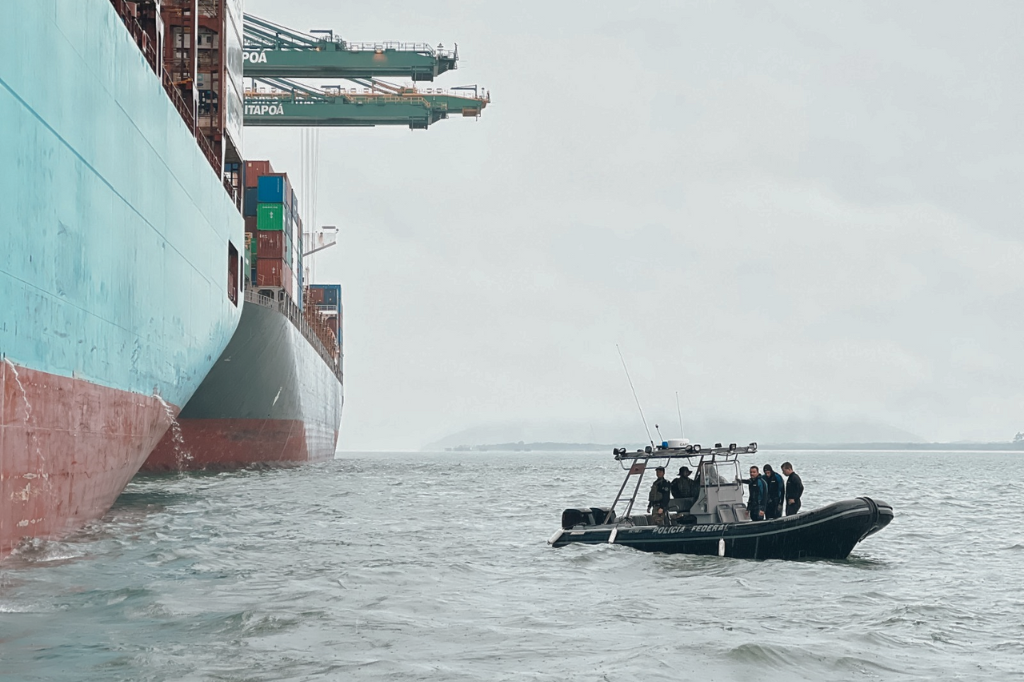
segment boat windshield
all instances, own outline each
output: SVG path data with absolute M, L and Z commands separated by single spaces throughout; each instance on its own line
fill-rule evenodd
M 723 462 L 705 462 L 701 464 L 701 478 L 703 485 L 716 487 L 721 486 L 734 486 L 739 479 L 738 470 L 738 466 L 736 461 L 725 461 Z

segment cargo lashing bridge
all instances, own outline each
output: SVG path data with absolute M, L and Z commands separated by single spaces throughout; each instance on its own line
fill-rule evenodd
M 377 80 L 378 76 L 405 76 L 415 81 L 432 81 L 435 76 L 456 68 L 458 53 L 422 44 L 396 43 L 350 43 L 335 37 L 333 31 L 314 31 L 304 34 L 247 13 L 244 28 L 244 76 L 252 79 L 245 93 L 244 122 L 246 126 L 365 127 L 383 125 L 406 125 L 412 129 L 423 129 L 452 115 L 476 118 L 491 99 L 474 85 L 448 89 L 405 87 Z M 359 87 L 334 85 L 317 87 L 293 80 L 303 78 L 339 78 Z
M 442 73 L 457 68 L 458 52 L 446 50 L 442 47 L 434 48 L 426 44 L 389 42 L 371 43 L 355 43 L 336 38 L 332 30 L 318 30 L 305 34 L 246 13 L 244 19 L 244 70 L 246 76 L 265 77 L 347 78 L 352 77 L 408 77 L 415 81 L 431 81 Z

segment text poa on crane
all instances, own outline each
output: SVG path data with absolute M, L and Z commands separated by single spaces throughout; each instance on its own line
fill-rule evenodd
M 267 57 L 265 51 L 245 51 L 243 54 L 243 61 L 249 63 L 267 63 Z

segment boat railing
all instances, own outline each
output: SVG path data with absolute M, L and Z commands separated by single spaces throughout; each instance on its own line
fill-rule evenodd
M 606 524 L 615 518 L 615 510 L 626 492 L 631 477 L 636 476 L 635 484 L 629 497 L 623 519 L 629 519 L 650 461 L 664 459 L 666 465 L 673 460 L 685 459 L 689 464 L 696 460 L 695 467 L 697 472 L 702 472 L 700 484 L 707 498 L 707 487 L 733 486 L 738 485 L 738 473 L 735 480 L 720 479 L 712 481 L 709 474 L 713 470 L 718 477 L 717 467 L 722 464 L 729 464 L 738 472 L 738 455 L 756 453 L 757 443 L 753 442 L 746 446 L 738 446 L 734 443 L 727 446 L 718 443 L 714 447 L 705 449 L 699 444 L 688 445 L 681 447 L 648 446 L 631 453 L 624 448 L 616 448 L 613 452 L 615 458 L 626 472 L 623 482 L 604 520 Z
M 223 176 L 223 167 L 218 153 L 197 122 L 195 106 L 188 103 L 166 69 L 162 68 L 156 51 L 155 40 L 140 24 L 137 17 L 137 3 L 124 0 L 111 0 L 112 5 L 131 36 L 137 44 L 145 59 L 160 80 L 170 100 L 215 172 Z M 224 179 L 224 188 L 237 204 L 235 190 L 229 180 Z

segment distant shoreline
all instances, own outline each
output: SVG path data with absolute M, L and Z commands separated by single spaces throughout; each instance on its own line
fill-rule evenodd
M 759 450 L 873 450 L 877 451 L 894 450 L 919 451 L 997 451 L 1024 452 L 1024 440 L 1015 442 L 969 443 L 901 443 L 897 442 L 875 443 L 758 443 Z M 518 442 L 512 443 L 466 445 L 443 448 L 447 452 L 482 452 L 577 451 L 588 451 L 609 450 L 620 446 L 610 444 L 543 442 Z M 704 446 L 714 445 L 710 443 Z

